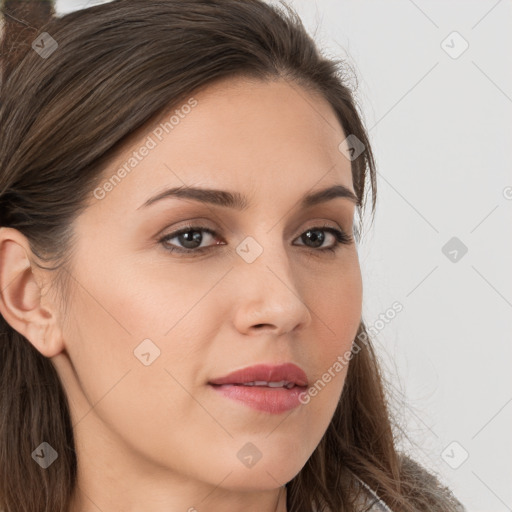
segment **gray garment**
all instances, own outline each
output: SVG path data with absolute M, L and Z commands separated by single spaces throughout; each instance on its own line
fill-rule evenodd
M 355 475 L 354 476 L 358 481 L 367 491 L 364 497 L 360 496 L 356 504 L 361 507 L 361 512 L 393 512 L 377 495 L 367 484 Z M 315 506 L 313 506 L 313 512 L 318 512 Z
M 377 495 L 367 484 L 358 477 L 354 475 L 361 484 L 366 488 L 367 492 L 367 497 L 364 502 L 361 503 L 361 505 L 365 505 L 367 507 L 371 504 L 370 508 L 363 508 L 367 512 L 393 512 Z
M 393 512 L 393 510 L 377 495 L 375 491 L 371 489 L 369 485 L 362 480 L 357 475 L 353 474 L 356 479 L 364 488 L 366 492 L 364 496 L 360 496 L 355 504 L 361 507 L 360 512 Z M 452 503 L 457 506 L 457 510 L 460 512 L 467 512 L 467 509 L 455 498 L 451 492 L 444 489 L 443 492 L 450 492 L 450 497 L 453 501 Z M 314 506 L 312 512 L 318 512 Z M 328 510 L 327 512 L 332 512 Z

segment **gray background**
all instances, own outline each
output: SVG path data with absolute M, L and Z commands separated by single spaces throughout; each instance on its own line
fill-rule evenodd
M 471 512 L 503 512 L 512 510 L 512 458 L 510 436 L 512 423 L 511 348 L 512 317 L 511 240 L 512 201 L 511 146 L 512 108 L 511 24 L 512 1 L 447 1 L 289 0 L 326 54 L 346 58 L 360 80 L 357 94 L 373 144 L 378 166 L 378 205 L 375 223 L 366 234 L 359 250 L 364 282 L 364 320 L 378 331 L 375 339 L 389 379 L 408 397 L 408 404 L 403 410 L 410 441 L 401 445 L 432 471 L 436 471 Z M 104 1 L 57 0 L 59 14 Z M 386 315 L 396 300 L 405 308 L 391 320 L 378 323 L 379 315 Z M 441 249 L 455 236 L 454 245 Z M 461 242 L 468 250 L 463 255 Z

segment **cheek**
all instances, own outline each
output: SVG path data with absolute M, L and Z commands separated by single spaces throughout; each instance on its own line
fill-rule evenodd
M 204 282 L 207 277 L 181 272 L 147 270 L 148 266 L 116 258 L 116 264 L 111 267 L 84 265 L 80 275 L 76 274 L 77 280 L 84 286 L 78 286 L 70 300 L 70 319 L 66 333 L 67 349 L 74 365 L 83 390 L 91 404 L 98 402 L 107 392 L 111 395 L 117 394 L 121 404 L 139 404 L 148 396 L 147 407 L 156 410 L 164 403 L 177 406 L 172 390 L 180 389 L 177 381 L 188 388 L 198 380 L 196 376 L 204 361 L 208 338 L 205 334 L 204 315 L 200 314 L 206 301 L 211 305 L 213 300 L 201 301 L 201 297 L 214 285 L 218 277 L 209 275 L 211 282 Z
M 219 277 L 229 270 L 230 264 L 225 262 L 220 265 L 197 266 L 199 264 L 172 264 L 162 256 L 158 256 L 161 260 L 154 263 L 143 258 L 139 261 L 135 258 L 127 258 L 119 262 L 116 272 L 119 276 L 115 281 L 108 277 L 109 287 L 106 299 L 115 315 L 134 337 L 142 339 L 152 336 L 170 338 L 185 325 L 189 327 L 191 318 L 195 318 L 197 310 L 202 308 L 206 297 L 210 302 L 219 292 Z
M 163 288 L 161 283 L 153 288 L 147 286 L 146 293 L 133 293 L 137 286 L 132 286 L 128 280 L 123 284 L 100 286 L 101 278 L 94 282 L 89 278 L 86 292 L 82 289 L 77 290 L 73 298 L 66 336 L 69 354 L 76 372 L 80 388 L 87 400 L 76 412 L 77 432 L 98 429 L 97 419 L 120 439 L 124 440 L 134 449 L 166 464 L 177 458 L 186 440 L 190 443 L 190 425 L 196 425 L 204 412 L 185 390 L 193 388 L 193 378 L 202 360 L 194 354 L 198 347 L 190 345 L 192 340 L 198 339 L 199 333 L 185 328 L 191 324 L 180 320 L 185 314 L 183 302 L 172 312 L 170 295 L 165 293 L 165 300 L 156 300 L 156 293 Z M 196 438 L 205 432 L 196 433 Z M 86 283 L 83 276 L 80 282 Z
M 322 279 L 317 281 L 316 292 L 310 294 L 309 299 L 313 313 L 312 318 L 315 326 L 311 332 L 315 342 L 308 347 L 307 359 L 316 370 L 316 374 L 305 399 L 309 401 L 310 412 L 318 418 L 319 422 L 326 428 L 334 412 L 342 392 L 350 360 L 352 356 L 351 349 L 361 320 L 362 302 L 362 279 L 357 259 L 346 264 L 341 272 L 331 272 L 329 279 Z
M 324 363 L 340 350 L 344 352 L 354 339 L 361 319 L 362 305 L 362 279 L 356 252 L 341 263 L 339 269 L 331 268 L 328 274 L 317 276 L 313 276 L 312 281 L 307 283 L 307 304 L 312 311 L 312 320 L 316 326 L 314 330 L 322 334 L 322 343 L 316 346 Z

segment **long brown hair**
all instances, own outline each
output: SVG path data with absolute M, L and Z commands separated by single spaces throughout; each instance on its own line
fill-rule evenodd
M 361 220 L 371 191 L 372 218 L 376 201 L 376 170 L 370 144 L 341 60 L 330 60 L 320 53 L 295 12 L 283 2 L 282 8 L 257 0 L 118 0 L 50 19 L 37 33 L 48 33 L 58 46 L 49 39 L 48 54 L 43 56 L 27 42 L 15 65 L 4 66 L 0 96 L 0 123 L 2 130 L 0 157 L 0 226 L 15 228 L 26 236 L 42 267 L 53 270 L 64 303 L 73 245 L 72 223 L 85 206 L 110 156 L 120 149 L 132 133 L 159 114 L 172 108 L 195 91 L 227 77 L 248 77 L 263 80 L 282 79 L 321 95 L 330 103 L 346 135 L 353 134 L 365 146 L 362 154 L 350 163 Z M 435 477 L 396 449 L 400 430 L 388 404 L 389 388 L 380 369 L 367 329 L 361 320 L 340 403 L 321 442 L 296 477 L 286 484 L 288 512 L 362 510 L 355 500 L 361 488 L 355 476 L 369 486 L 396 512 L 460 510 L 456 500 Z M 54 366 L 0 316 L 0 508 L 7 512 L 67 512 L 77 481 L 77 461 L 67 398 Z M 32 461 L 31 454 L 45 440 L 58 452 L 58 459 L 45 471 Z

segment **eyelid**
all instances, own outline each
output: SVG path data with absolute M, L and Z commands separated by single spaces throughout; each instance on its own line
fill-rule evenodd
M 165 234 L 167 228 L 163 229 L 154 237 L 159 240 L 163 238 L 169 238 L 171 234 L 174 237 L 190 230 L 203 230 L 213 235 L 220 236 L 219 232 L 216 228 L 207 226 L 201 218 L 198 218 L 187 221 L 183 224 L 179 225 L 167 234 Z M 294 240 L 308 230 L 316 228 L 332 228 L 340 231 L 349 236 L 351 230 L 347 231 L 335 221 L 327 221 L 311 221 L 306 224 L 306 227 L 302 228 L 294 238 Z M 329 222 L 332 222 L 332 226 Z

